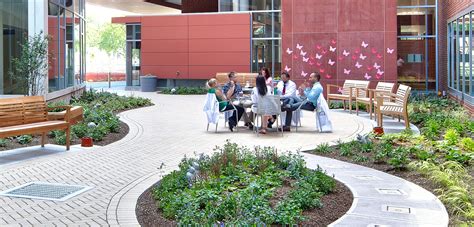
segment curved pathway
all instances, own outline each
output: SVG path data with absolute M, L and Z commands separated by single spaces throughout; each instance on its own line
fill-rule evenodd
M 25 199 L 0 196 L 0 226 L 9 225 L 67 225 L 136 226 L 135 208 L 136 200 L 141 193 L 165 174 L 175 169 L 184 155 L 192 156 L 196 152 L 211 152 L 216 145 L 223 144 L 228 139 L 243 145 L 277 146 L 284 151 L 313 148 L 319 143 L 353 139 L 358 133 L 365 133 L 371 130 L 373 124 L 368 120 L 344 113 L 334 112 L 331 117 L 334 123 L 335 132 L 330 134 L 321 134 L 314 131 L 314 115 L 305 113 L 302 127 L 299 132 L 285 133 L 283 138 L 277 132 L 258 137 L 243 128 L 238 132 L 231 133 L 220 125 L 218 133 L 205 131 L 206 121 L 202 112 L 203 96 L 168 96 L 135 92 L 135 94 L 151 98 L 156 105 L 122 113 L 121 117 L 130 127 L 130 133 L 122 140 L 110 145 L 81 151 L 64 152 L 0 166 L 0 191 L 34 181 L 92 186 L 92 189 L 64 202 Z M 363 176 L 370 174 L 381 179 L 377 184 L 384 182 L 396 184 L 404 194 L 400 197 L 412 199 L 408 205 L 412 212 L 403 219 L 404 223 L 433 223 L 430 211 L 410 204 L 424 204 L 438 201 L 430 193 L 422 190 L 417 186 L 384 173 L 361 167 L 360 171 Z M 350 185 L 357 201 L 348 215 L 341 219 L 338 225 L 352 222 L 350 218 L 364 220 L 360 223 L 384 224 L 379 222 L 368 222 L 374 218 L 387 216 L 380 209 L 379 216 L 362 215 L 368 213 L 377 214 L 376 210 L 371 210 L 375 202 L 361 202 L 363 198 L 381 201 L 367 186 L 360 186 L 367 189 L 367 194 Z M 322 157 L 307 155 L 308 165 L 314 168 L 318 163 L 344 183 L 350 183 L 341 171 L 351 169 L 345 167 L 353 165 L 333 160 L 334 164 Z M 444 221 L 436 224 L 444 225 L 447 215 L 441 204 L 436 215 Z M 385 219 L 396 224 L 400 217 L 394 217 Z M 165 164 L 164 169 L 158 170 L 161 163 Z M 374 186 L 371 181 L 364 184 Z M 399 203 L 386 205 L 401 206 Z M 363 185 L 363 181 L 357 182 Z

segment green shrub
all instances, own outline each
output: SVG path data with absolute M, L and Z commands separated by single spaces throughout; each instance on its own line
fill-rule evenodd
M 452 128 L 447 130 L 444 136 L 444 138 L 448 145 L 456 145 L 458 142 L 460 138 L 459 133 L 454 129 Z
M 208 90 L 208 89 L 201 87 L 179 87 L 175 88 L 165 88 L 161 93 L 165 94 L 184 95 L 193 95 L 206 94 Z
M 328 143 L 321 143 L 323 144 L 319 144 L 315 149 L 314 152 L 319 153 L 330 153 L 332 152 L 332 148 L 330 147 Z
M 74 133 L 77 137 L 78 138 L 83 138 L 88 136 L 89 134 L 89 129 L 86 123 L 82 122 L 72 126 L 72 133 Z
M 400 169 L 400 168 L 404 168 L 410 161 L 409 156 L 410 152 L 409 149 L 408 149 L 404 147 L 398 147 L 390 153 L 388 161 L 388 165 L 389 164 L 395 168 Z
M 31 143 L 33 139 L 31 135 L 24 135 L 17 137 L 18 144 L 19 143 L 23 145 Z
M 321 197 L 335 189 L 335 181 L 323 173 L 321 169 L 311 170 L 306 168 L 303 157 L 298 154 L 277 154 L 274 148 L 258 148 L 251 150 L 245 147 L 240 147 L 236 144 L 228 143 L 221 148 L 217 148 L 215 153 L 211 156 L 201 155 L 197 158 L 184 158 L 179 165 L 179 169 L 163 177 L 158 186 L 153 189 L 152 193 L 165 217 L 176 220 L 179 225 L 196 226 L 203 225 L 210 226 L 214 225 L 247 226 L 279 224 L 280 225 L 292 225 L 304 221 L 303 210 L 321 207 Z M 284 198 L 272 207 L 270 203 L 275 191 L 284 185 L 291 186 L 290 190 Z
M 463 138 L 460 142 L 460 147 L 469 152 L 474 152 L 474 140 L 471 138 Z
M 9 143 L 8 139 L 6 139 L 0 138 L 0 147 L 7 147 Z
M 60 130 L 56 130 L 54 131 L 53 132 L 54 142 L 59 145 L 65 145 L 66 143 L 66 135 L 64 131 Z

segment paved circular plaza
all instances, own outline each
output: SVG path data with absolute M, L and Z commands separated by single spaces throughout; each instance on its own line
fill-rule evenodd
M 274 146 L 283 151 L 308 150 L 321 143 L 333 143 L 338 140 L 351 140 L 358 134 L 364 134 L 372 129 L 373 123 L 367 119 L 339 111 L 334 111 L 330 114 L 334 129 L 333 133 L 316 133 L 314 115 L 310 112 L 304 112 L 301 128 L 297 132 L 285 133 L 283 137 L 277 132 L 258 137 L 253 133 L 243 127 L 237 132 L 230 132 L 221 121 L 216 134 L 213 129 L 206 133 L 206 119 L 203 112 L 204 96 L 178 96 L 158 95 L 154 93 L 126 92 L 130 95 L 138 95 L 152 99 L 154 106 L 128 111 L 121 114 L 121 119 L 130 126 L 130 133 L 122 140 L 104 147 L 97 147 L 90 149 L 75 148 L 68 152 L 53 152 L 49 155 L 43 155 L 0 165 L 0 192 L 27 183 L 36 181 L 89 186 L 93 188 L 64 202 L 44 200 L 26 199 L 0 196 L 0 226 L 9 225 L 47 225 L 136 226 L 135 207 L 138 196 L 163 175 L 174 169 L 185 155 L 192 156 L 196 153 L 210 153 L 215 146 L 224 144 L 228 139 L 241 145 L 254 146 Z M 370 224 L 401 225 L 439 225 L 443 226 L 447 224 L 447 213 L 435 196 L 420 187 L 396 177 L 364 167 L 312 155 L 305 155 L 309 168 L 315 168 L 320 165 L 339 180 L 349 186 L 354 195 L 355 201 L 350 212 L 334 224 L 341 226 L 352 223 L 362 226 Z M 58 148 L 50 145 L 43 149 L 38 148 L 35 152 L 39 155 Z M 0 155 L 0 159 L 9 159 L 8 155 Z M 166 165 L 163 170 L 158 169 L 162 162 Z

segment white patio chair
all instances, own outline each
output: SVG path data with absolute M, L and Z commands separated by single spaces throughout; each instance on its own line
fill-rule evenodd
M 282 137 L 283 135 L 283 127 L 281 115 L 281 105 L 280 96 L 276 95 L 265 95 L 258 100 L 258 102 L 252 109 L 254 113 L 254 128 L 257 135 L 258 137 L 259 125 L 258 117 L 260 117 L 260 121 L 262 121 L 262 117 L 265 116 L 269 116 L 276 115 L 277 117 L 276 121 L 277 125 L 278 126 L 276 127 L 281 129 Z M 280 123 L 279 125 L 278 118 L 280 118 Z
M 219 112 L 219 103 L 215 94 L 213 93 L 208 93 L 206 97 L 206 99 L 204 107 L 204 111 L 206 114 L 208 123 L 207 124 L 207 132 L 209 129 L 209 125 L 211 124 L 215 124 L 215 132 L 217 132 L 218 122 L 220 118 L 220 116 L 224 116 L 225 121 L 225 125 L 226 127 L 228 120 L 228 116 L 227 118 L 225 114 L 232 113 L 232 111 L 236 111 L 237 113 L 237 109 L 232 105 L 234 108 L 230 110 L 221 112 L 220 110 Z M 236 120 L 237 123 L 238 121 L 238 114 L 235 114 Z M 236 126 L 235 128 L 236 132 L 238 130 Z

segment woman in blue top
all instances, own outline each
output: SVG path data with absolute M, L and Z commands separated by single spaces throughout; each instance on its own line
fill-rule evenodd
M 229 119 L 229 127 L 230 131 L 233 131 L 234 127 L 236 127 L 238 122 L 242 116 L 245 110 L 241 107 L 239 106 L 235 106 L 230 102 L 219 88 L 217 88 L 217 81 L 214 77 L 207 82 L 207 86 L 209 87 L 208 93 L 214 93 L 219 103 L 219 111 L 222 112 L 230 110 L 234 110 L 234 107 L 237 111 L 237 115 L 238 117 L 236 122 L 236 111 L 232 111 L 232 115 Z
M 310 76 L 310 83 L 312 83 L 312 87 L 307 86 L 310 84 L 304 83 L 300 89 L 300 94 L 304 94 L 307 99 L 303 101 L 285 105 L 282 108 L 283 111 L 286 111 L 286 120 L 285 125 L 283 128 L 284 131 L 290 131 L 291 122 L 292 118 L 292 112 L 295 111 L 301 104 L 301 109 L 305 110 L 312 111 L 317 108 L 317 101 L 319 97 L 323 92 L 323 88 L 320 82 L 321 77 L 318 73 L 314 72 Z

